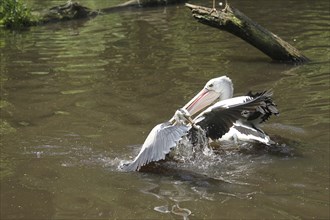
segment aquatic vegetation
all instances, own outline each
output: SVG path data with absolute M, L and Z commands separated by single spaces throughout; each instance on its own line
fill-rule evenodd
M 9 28 L 20 28 L 30 26 L 36 24 L 38 21 L 38 17 L 32 13 L 30 8 L 27 7 L 24 3 L 19 0 L 2 0 L 0 6 L 0 26 L 3 26 Z
M 0 121 L 0 135 L 3 135 L 14 132 L 17 130 L 11 126 L 8 122 L 2 119 Z
M 16 167 L 16 164 L 14 160 L 11 159 L 9 155 L 2 150 L 1 154 L 0 155 L 0 162 L 1 166 L 0 171 L 0 181 L 2 181 L 4 179 L 13 175 Z

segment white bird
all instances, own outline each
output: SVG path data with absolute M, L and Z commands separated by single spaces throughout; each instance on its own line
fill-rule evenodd
M 189 127 L 184 125 L 173 125 L 169 122 L 165 122 L 155 126 L 151 131 L 147 137 L 143 145 L 142 146 L 140 151 L 133 161 L 127 164 L 123 164 L 121 168 L 126 171 L 134 171 L 138 170 L 143 166 L 153 161 L 157 161 L 165 159 L 165 156 L 169 153 L 172 148 L 176 146 L 183 136 L 187 134 Z
M 210 106 L 193 119 L 193 123 L 199 126 L 206 131 L 207 136 L 214 140 L 225 141 L 247 141 L 258 142 L 269 145 L 274 143 L 266 133 L 260 128 L 260 124 L 268 120 L 271 115 L 278 115 L 279 113 L 274 102 L 271 100 L 272 92 L 266 91 L 259 93 L 253 94 L 250 92 L 246 95 L 232 98 L 233 96 L 233 82 L 226 76 L 219 77 L 209 80 L 201 91 L 183 107 L 190 115 L 194 115 L 206 107 Z M 265 97 L 264 103 L 254 110 L 256 111 L 245 111 L 241 112 L 243 117 L 240 118 L 233 123 L 229 130 L 224 126 L 223 121 L 219 121 L 220 118 L 225 117 L 222 109 L 233 109 L 235 106 L 240 105 L 253 100 L 261 95 Z M 212 104 L 217 100 L 216 104 Z
M 251 95 L 232 98 L 233 94 L 233 85 L 230 79 L 226 76 L 222 76 L 209 81 L 200 92 L 181 109 L 177 110 L 171 120 L 157 125 L 152 129 L 141 148 L 139 153 L 132 162 L 121 166 L 122 169 L 128 171 L 134 171 L 138 170 L 143 166 L 153 161 L 158 161 L 164 159 L 171 149 L 177 146 L 178 142 L 188 133 L 192 134 L 194 129 L 202 128 L 205 132 L 206 136 L 214 140 L 222 137 L 233 138 L 244 140 L 242 134 L 246 136 L 247 140 L 256 140 L 266 144 L 270 144 L 270 138 L 257 126 L 261 123 L 269 118 L 273 114 L 279 114 L 271 98 L 272 93 L 268 91 Z M 207 107 L 207 109 L 200 113 L 196 118 L 192 119 L 189 117 L 196 114 Z M 243 132 L 245 128 L 249 133 Z M 211 106 L 216 100 L 220 100 Z M 265 141 L 268 137 L 269 141 Z

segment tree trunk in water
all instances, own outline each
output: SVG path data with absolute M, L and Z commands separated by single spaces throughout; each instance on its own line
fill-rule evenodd
M 192 10 L 192 16 L 202 23 L 219 29 L 224 30 L 240 38 L 249 43 L 255 47 L 260 50 L 271 58 L 276 61 L 288 62 L 297 63 L 304 63 L 309 61 L 309 59 L 303 55 L 295 48 L 288 43 L 283 40 L 279 37 L 256 23 L 242 13 L 238 10 L 234 8 L 227 4 L 223 10 L 217 10 L 200 6 L 190 4 L 186 3 L 186 6 Z

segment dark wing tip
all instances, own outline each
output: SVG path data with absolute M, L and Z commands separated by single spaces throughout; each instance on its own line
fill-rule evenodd
M 279 110 L 278 112 L 277 106 L 273 100 L 271 96 L 273 95 L 273 91 L 271 90 L 264 90 L 266 91 L 253 93 L 250 90 L 247 95 L 252 97 L 253 99 L 257 99 L 259 98 L 263 100 L 263 101 L 253 114 L 251 114 L 247 120 L 253 120 L 260 117 L 261 118 L 261 122 L 265 122 L 266 121 L 273 115 L 279 115 Z
M 241 119 L 248 120 L 252 120 L 261 117 L 261 120 L 264 121 L 268 119 L 272 114 L 279 114 L 275 104 L 271 98 L 272 94 L 273 94 L 271 90 L 267 90 L 262 92 L 254 94 L 250 92 L 252 99 L 247 100 L 243 103 L 231 106 L 230 108 L 217 107 L 208 112 L 203 115 L 204 119 L 198 122 L 197 125 L 201 126 L 206 132 L 207 136 L 213 139 L 221 138 L 224 134 L 228 132 L 231 127 L 237 120 Z

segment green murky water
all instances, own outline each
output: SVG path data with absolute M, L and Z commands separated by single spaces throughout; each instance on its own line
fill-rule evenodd
M 1 31 L 0 48 L 1 122 L 0 126 L 1 138 L 1 219 L 182 219 L 189 214 L 188 219 L 273 219 L 329 218 L 329 87 L 330 83 L 329 44 L 329 1 L 244 1 L 232 0 L 231 4 L 302 51 L 312 62 L 302 66 L 273 63 L 263 54 L 239 39 L 196 22 L 184 5 L 124 11 L 97 17 L 91 20 L 68 22 L 37 27 L 21 32 Z M 292 149 L 289 154 L 272 154 L 261 150 L 251 153 L 234 152 L 223 155 L 205 157 L 183 163 L 168 163 L 171 172 L 153 173 L 123 173 L 116 169 L 121 160 L 127 160 L 136 154 L 151 128 L 155 125 L 170 118 L 177 108 L 185 104 L 204 84 L 208 79 L 225 74 L 232 78 L 237 96 L 252 90 L 273 89 L 275 100 L 281 113 L 279 117 L 273 118 L 262 128 L 280 143 Z M 93 1 L 79 1 L 92 8 L 102 8 L 121 2 Z M 63 3 L 59 1 L 32 1 L 28 4 L 37 9 Z M 211 1 L 189 1 L 193 3 L 211 6 Z

